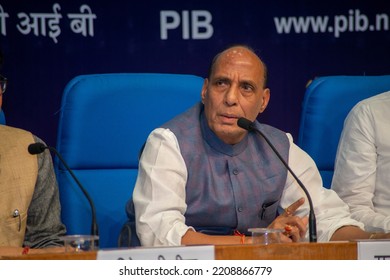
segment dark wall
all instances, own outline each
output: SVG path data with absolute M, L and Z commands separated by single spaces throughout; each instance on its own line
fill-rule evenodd
M 271 100 L 267 110 L 260 120 L 287 131 L 297 138 L 301 106 L 306 83 L 315 76 L 334 75 L 373 75 L 390 74 L 390 2 L 381 0 L 347 1 L 277 1 L 245 0 L 205 1 L 201 0 L 185 1 L 127 1 L 123 0 L 111 1 L 94 0 L 54 1 L 2 0 L 0 12 L 0 46 L 5 56 L 2 74 L 9 78 L 9 86 L 5 95 L 3 107 L 9 125 L 27 129 L 41 137 L 50 145 L 55 145 L 58 119 L 62 92 L 67 82 L 77 75 L 90 73 L 133 72 L 189 73 L 205 77 L 209 62 L 216 52 L 228 45 L 235 43 L 249 44 L 259 52 L 269 68 L 269 86 L 271 90 Z M 71 14 L 87 14 L 89 8 L 95 19 L 77 32 L 78 27 Z

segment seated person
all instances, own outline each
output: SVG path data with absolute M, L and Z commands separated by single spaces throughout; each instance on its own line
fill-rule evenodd
M 51 248 L 46 250 L 55 252 L 62 251 L 63 242 L 59 238 L 66 233 L 66 229 L 60 218 L 60 210 L 59 193 L 51 156 L 48 150 L 38 155 L 31 155 L 28 151 L 29 144 L 36 142 L 44 143 L 39 138 L 24 130 L 0 124 L 0 256 L 27 253 L 40 252 L 42 248 Z M 0 75 L 0 110 L 2 106 L 3 96 L 7 83 L 7 79 Z M 0 52 L 0 65 L 3 60 Z
M 351 213 L 351 217 L 363 223 L 368 231 L 390 232 L 390 121 L 390 91 L 388 91 L 366 99 L 358 103 L 350 112 L 345 121 L 343 131 L 340 140 L 336 157 L 335 170 L 331 188 L 349 205 Z
M 348 207 L 333 191 L 323 188 L 321 178 L 313 160 L 293 142 L 291 135 L 257 121 L 258 115 L 264 112 L 270 99 L 270 89 L 266 87 L 267 71 L 264 62 L 247 46 L 236 45 L 227 49 L 216 55 L 211 64 L 208 77 L 204 82 L 200 95 L 201 101 L 185 112 L 150 133 L 140 159 L 138 176 L 132 199 L 127 203 L 128 216 L 135 214 L 137 234 L 143 246 L 174 246 L 190 244 L 234 244 L 251 243 L 251 237 L 243 238 L 234 233 L 249 235 L 248 228 L 266 227 L 286 230 L 280 242 L 297 242 L 308 238 L 307 229 L 309 206 L 301 188 L 269 146 L 259 134 L 242 129 L 236 123 L 241 116 L 255 122 L 255 126 L 267 136 L 310 192 L 317 217 L 318 241 L 341 240 L 356 238 L 369 238 L 370 233 L 363 231 L 363 224 L 351 219 Z

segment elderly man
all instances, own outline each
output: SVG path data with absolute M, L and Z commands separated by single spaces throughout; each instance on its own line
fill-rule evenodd
M 307 217 L 309 207 L 302 190 L 261 136 L 243 129 L 236 124 L 241 116 L 255 122 L 256 127 L 263 131 L 277 148 L 281 155 L 307 187 L 312 197 L 317 217 L 318 240 L 322 241 L 369 237 L 370 233 L 364 232 L 362 224 L 350 218 L 348 207 L 334 192 L 323 188 L 321 178 L 313 160 L 293 143 L 291 135 L 255 120 L 265 110 L 270 100 L 270 91 L 266 86 L 267 72 L 265 64 L 249 47 L 237 45 L 227 49 L 216 55 L 211 64 L 208 78 L 204 82 L 201 92 L 201 102 L 153 131 L 148 137 L 140 160 L 138 177 L 133 195 L 133 201 L 129 201 L 127 208 L 130 217 L 135 212 L 137 233 L 142 245 L 157 246 L 195 244 L 229 244 L 250 243 L 248 228 L 263 227 L 283 229 L 286 233 L 281 237 L 281 242 L 298 242 L 307 236 Z

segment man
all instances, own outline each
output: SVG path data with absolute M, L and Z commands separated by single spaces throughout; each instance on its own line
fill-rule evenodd
M 28 154 L 28 145 L 35 142 L 43 142 L 39 138 L 24 130 L 0 124 L 0 255 L 11 255 L 25 253 L 39 252 L 41 248 L 47 248 L 52 247 L 51 251 L 62 251 L 58 247 L 63 245 L 59 237 L 65 234 L 66 230 L 60 219 L 60 208 L 58 188 L 49 150 L 37 156 Z M 7 79 L 0 74 L 0 110 L 2 106 L 2 99 L 6 89 Z M 0 52 L 0 66 L 2 63 L 2 56 Z
M 365 224 L 366 229 L 371 231 L 386 232 L 390 232 L 390 186 L 389 188 L 390 177 L 390 91 L 388 91 L 363 100 L 356 105 L 350 112 L 345 121 L 336 157 L 335 171 L 332 183 L 332 189 L 337 192 L 342 199 L 349 205 L 351 213 L 351 217 Z
M 152 132 L 148 138 L 140 160 L 138 177 L 133 195 L 137 233 L 142 245 L 147 246 L 198 244 L 218 244 L 251 243 L 250 237 L 243 238 L 242 234 L 249 235 L 248 228 L 263 227 L 284 229 L 286 234 L 282 236 L 281 242 L 297 242 L 306 236 L 308 205 L 302 190 L 261 136 L 253 132 L 249 133 L 236 125 L 241 116 L 253 121 L 267 108 L 270 97 L 270 91 L 266 86 L 267 73 L 265 65 L 253 51 L 245 46 L 234 46 L 223 51 L 215 57 L 210 67 L 209 76 L 205 81 L 201 93 L 202 102 Z M 294 144 L 290 135 L 256 121 L 256 127 L 263 131 L 309 190 L 314 204 L 317 217 L 318 240 L 323 241 L 356 238 L 369 238 L 369 233 L 362 231 L 363 225 L 350 218 L 348 208 L 334 192 L 323 188 L 319 173 L 312 159 Z M 132 201 L 126 207 L 131 217 Z

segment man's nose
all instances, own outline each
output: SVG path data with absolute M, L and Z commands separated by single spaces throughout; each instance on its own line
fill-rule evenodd
M 227 91 L 225 95 L 225 100 L 228 105 L 233 105 L 237 103 L 238 96 L 239 92 L 239 90 L 236 86 L 232 85 Z

